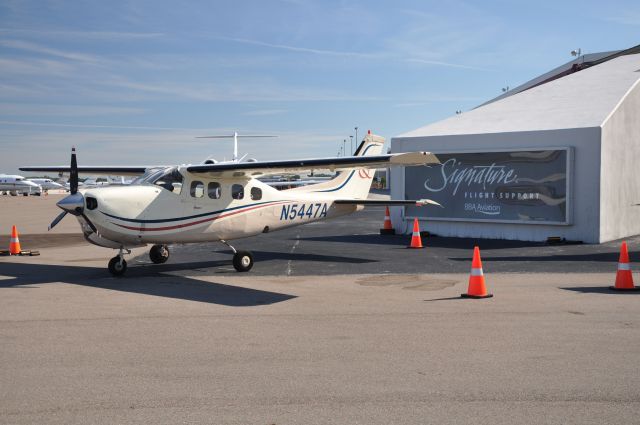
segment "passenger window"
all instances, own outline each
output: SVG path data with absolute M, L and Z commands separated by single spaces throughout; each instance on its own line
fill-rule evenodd
M 254 200 L 260 200 L 262 197 L 262 191 L 260 188 L 256 187 L 252 187 L 250 193 L 251 199 Z
M 219 183 L 215 182 L 211 182 L 209 183 L 208 184 L 208 197 L 212 199 L 219 199 L 221 196 L 221 187 Z
M 204 194 L 204 185 L 202 182 L 198 181 L 193 181 L 191 184 L 190 189 L 190 193 L 192 197 L 198 198 L 202 198 Z
M 242 185 L 238 184 L 233 184 L 232 187 L 232 198 L 235 199 L 243 199 L 244 195 L 244 188 Z

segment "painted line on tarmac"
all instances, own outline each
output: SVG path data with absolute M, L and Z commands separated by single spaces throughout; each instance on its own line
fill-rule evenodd
M 290 254 L 294 254 L 293 253 L 300 242 L 300 234 L 296 234 L 296 241 L 292 247 L 290 251 Z M 286 276 L 290 276 L 292 272 L 292 259 L 289 259 L 287 265 Z

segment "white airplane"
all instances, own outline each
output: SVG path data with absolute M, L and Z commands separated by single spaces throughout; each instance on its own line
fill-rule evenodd
M 42 190 L 41 186 L 24 178 L 23 176 L 16 175 L 12 175 L 0 174 L 0 192 L 8 192 L 12 194 L 22 193 L 26 196 L 30 194 L 41 194 Z
M 28 178 L 27 180 L 37 184 L 38 185 L 44 190 L 50 190 L 65 189 L 65 187 L 59 183 L 55 182 L 51 179 L 47 178 Z
M 164 263 L 169 257 L 168 244 L 218 241 L 228 246 L 233 252 L 233 265 L 237 271 L 246 272 L 252 268 L 254 261 L 251 252 L 236 250 L 228 241 L 352 213 L 369 205 L 440 205 L 430 200 L 367 200 L 373 174 L 367 169 L 383 166 L 410 166 L 440 163 L 432 153 L 418 152 L 381 155 L 384 139 L 368 133 L 353 157 L 292 160 L 265 162 L 209 164 L 154 167 L 141 167 L 77 166 L 75 147 L 72 151 L 70 167 L 22 167 L 22 171 L 70 172 L 71 194 L 56 204 L 64 211 L 49 225 L 50 230 L 68 213 L 77 217 L 85 237 L 90 242 L 100 246 L 119 250 L 118 255 L 109 260 L 108 269 L 115 276 L 123 275 L 128 267 L 123 255 L 130 252 L 130 248 L 154 244 L 149 253 L 152 263 Z M 334 179 L 317 184 L 280 191 L 258 180 L 259 176 L 301 171 L 310 169 L 343 170 Z M 78 173 L 140 176 L 129 186 L 89 188 L 78 192 Z

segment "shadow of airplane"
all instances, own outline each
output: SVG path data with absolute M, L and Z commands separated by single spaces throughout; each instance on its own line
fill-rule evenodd
M 237 307 L 241 307 L 273 304 L 297 298 L 292 295 L 203 281 L 187 277 L 167 274 L 169 272 L 217 267 L 221 263 L 228 266 L 228 262 L 204 262 L 145 266 L 133 266 L 128 269 L 126 277 L 120 278 L 111 277 L 104 268 L 33 264 L 13 262 L 0 262 L 0 274 L 10 278 L 0 281 L 0 289 L 60 282 L 124 292 Z
M 291 253 L 272 251 L 252 251 L 256 260 L 256 261 L 285 260 L 292 260 L 298 262 L 304 261 L 319 262 L 343 263 L 358 264 L 377 262 L 377 260 L 353 257 L 315 254 L 299 253 Z

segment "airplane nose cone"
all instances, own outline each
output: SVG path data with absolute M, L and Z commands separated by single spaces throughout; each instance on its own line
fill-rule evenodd
M 84 208 L 84 196 L 78 192 L 68 196 L 59 201 L 56 205 L 63 210 L 68 212 L 74 215 L 80 215 Z

